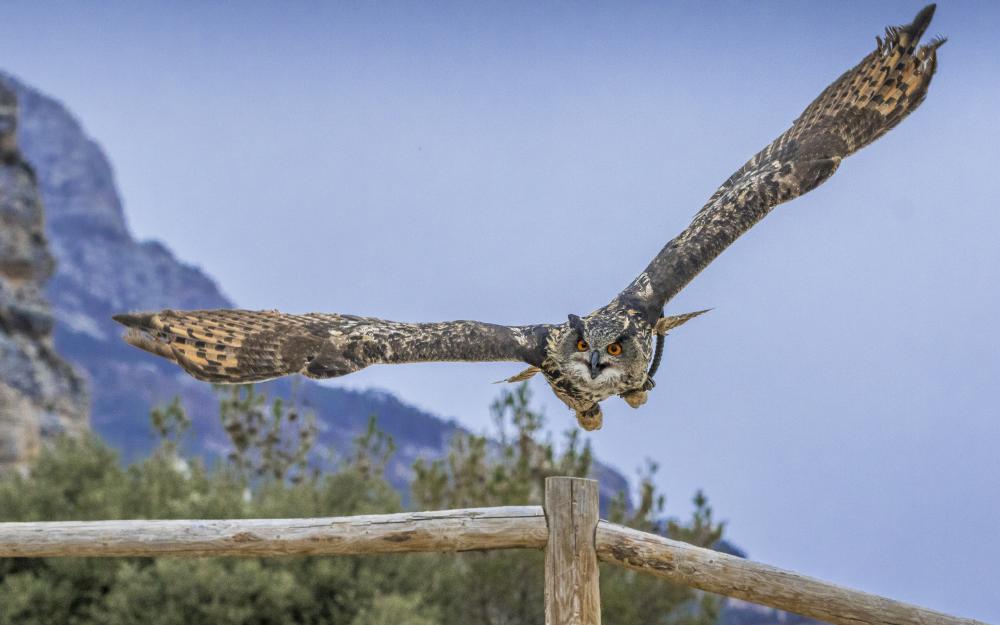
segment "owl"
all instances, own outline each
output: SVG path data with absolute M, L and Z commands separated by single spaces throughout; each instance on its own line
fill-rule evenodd
M 661 358 L 666 333 L 706 311 L 665 317 L 664 306 L 720 253 L 779 204 L 805 194 L 832 176 L 843 159 L 882 136 L 922 103 L 936 68 L 936 53 L 944 38 L 917 46 L 934 13 L 934 5 L 924 8 L 909 25 L 888 28 L 871 53 L 827 87 L 779 137 L 751 158 L 723 183 L 694 217 L 690 225 L 662 248 L 647 266 L 614 300 L 584 316 L 570 314 L 563 323 L 509 326 L 472 321 L 404 323 L 375 318 L 333 313 L 287 314 L 275 311 L 209 310 L 130 313 L 113 317 L 127 327 L 125 341 L 178 364 L 195 378 L 214 383 L 250 383 L 298 373 L 315 379 L 346 375 L 372 365 L 443 361 L 505 361 L 526 363 L 529 367 L 506 381 L 521 381 L 540 373 L 587 431 L 602 427 L 600 402 L 617 394 L 635 409 L 645 403 Z

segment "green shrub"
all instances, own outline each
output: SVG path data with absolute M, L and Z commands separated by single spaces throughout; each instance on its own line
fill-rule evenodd
M 493 625 L 539 623 L 543 622 L 543 556 L 536 551 L 358 557 L 316 557 L 201 559 L 0 559 L 0 625 L 100 624 L 187 625 L 341 624 L 346 625 L 430 625 L 472 622 Z M 292 413 L 288 404 L 268 403 L 258 392 L 236 390 L 221 398 L 228 429 L 236 438 L 230 460 L 210 470 L 179 452 L 188 420 L 179 402 L 153 411 L 152 421 L 163 442 L 148 459 L 123 468 L 116 454 L 97 438 L 59 439 L 42 452 L 27 477 L 12 474 L 0 477 L 0 521 L 184 518 L 247 518 L 333 516 L 400 511 L 401 498 L 384 479 L 384 468 L 394 449 L 391 439 L 377 429 L 374 419 L 339 469 L 321 476 L 307 469 L 302 441 L 311 441 L 309 417 L 292 419 L 306 429 L 285 428 Z M 589 474 L 592 461 L 591 447 L 572 432 L 558 450 L 551 440 L 540 440 L 543 416 L 532 409 L 526 385 L 502 394 L 492 407 L 498 430 L 494 438 L 457 434 L 445 460 L 417 463 L 411 490 L 412 507 L 419 509 L 541 503 L 545 476 Z M 713 597 L 619 569 L 601 567 L 603 619 L 615 625 L 662 623 L 699 625 L 715 622 L 719 602 Z M 610 507 L 613 520 L 705 546 L 714 545 L 723 534 L 702 494 L 697 495 L 695 516 L 690 522 L 664 521 L 664 500 L 652 484 L 653 464 L 641 480 L 639 504 L 630 512 L 622 499 Z

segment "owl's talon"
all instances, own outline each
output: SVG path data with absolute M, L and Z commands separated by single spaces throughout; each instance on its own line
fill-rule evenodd
M 646 403 L 648 399 L 648 392 L 645 390 L 634 390 L 620 395 L 620 396 L 631 408 L 636 409 L 640 407 Z
M 603 415 L 599 404 L 594 404 L 594 406 L 585 411 L 577 411 L 576 415 L 580 426 L 587 431 L 594 431 L 600 429 L 603 423 Z

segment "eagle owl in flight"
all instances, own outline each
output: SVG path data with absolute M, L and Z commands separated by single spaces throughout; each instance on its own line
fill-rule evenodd
M 601 401 L 617 394 L 635 409 L 645 403 L 661 355 L 665 333 L 701 313 L 664 317 L 664 305 L 730 244 L 781 203 L 805 194 L 832 176 L 843 159 L 885 134 L 922 103 L 936 68 L 936 50 L 945 40 L 940 38 L 918 48 L 918 41 L 932 19 L 934 4 L 923 9 L 908 26 L 887 28 L 884 39 L 876 37 L 876 49 L 825 89 L 781 135 L 738 169 L 711 197 L 685 230 L 666 244 L 639 275 L 608 304 L 583 317 L 571 314 L 563 324 L 505 326 L 473 321 L 406 323 L 335 313 L 287 314 L 274 311 L 213 310 L 121 314 L 114 318 L 128 328 L 124 338 L 133 345 L 175 362 L 197 379 L 218 383 L 249 383 L 297 373 L 313 378 L 329 378 L 349 374 L 371 365 L 442 361 L 509 361 L 526 363 L 530 367 L 507 381 L 521 381 L 541 372 L 555 394 L 575 412 L 581 426 L 591 431 L 602 426 Z

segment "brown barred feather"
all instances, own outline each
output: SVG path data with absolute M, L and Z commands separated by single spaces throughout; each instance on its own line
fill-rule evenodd
M 165 310 L 154 314 L 146 313 L 117 315 L 114 319 L 128 327 L 124 338 L 130 344 L 175 362 L 196 378 L 217 383 L 244 383 L 261 381 L 295 373 L 317 378 L 337 377 L 374 364 L 432 361 L 541 361 L 545 326 L 501 326 L 471 321 L 413 324 L 347 315 L 315 313 L 294 315 L 274 311 L 208 310 L 184 311 Z
M 937 66 L 936 51 L 946 40 L 938 38 L 921 47 L 916 46 L 930 23 L 935 7 L 929 4 L 908 26 L 887 28 L 884 40 L 877 38 L 875 50 L 830 85 L 806 108 L 789 129 L 748 161 L 721 186 L 697 214 L 689 227 L 666 245 L 647 267 L 612 304 L 640 309 L 650 323 L 656 322 L 664 305 L 738 237 L 759 221 L 778 204 L 807 193 L 833 175 L 842 160 L 885 134 L 922 103 Z
M 494 383 L 517 383 L 525 381 L 531 378 L 542 371 L 539 367 L 531 366 L 512 376 L 503 380 L 500 380 Z
M 682 325 L 688 321 L 705 313 L 712 309 L 706 309 L 695 312 L 671 316 L 661 317 L 654 326 L 653 333 L 659 335 L 664 335 L 669 331 Z
M 297 372 L 316 379 L 345 375 L 371 365 L 435 361 L 516 361 L 532 365 L 506 381 L 523 381 L 541 372 L 557 396 L 576 413 L 579 424 L 590 431 L 602 427 L 601 401 L 618 394 L 633 407 L 642 406 L 654 385 L 647 366 L 654 357 L 651 340 L 706 311 L 662 318 L 663 306 L 720 253 L 779 204 L 806 193 L 834 174 L 842 159 L 882 136 L 922 103 L 936 68 L 936 52 L 944 39 L 917 47 L 935 12 L 933 4 L 921 11 L 909 26 L 888 28 L 872 53 L 826 88 L 782 135 L 748 161 L 717 190 L 685 230 L 667 244 L 638 277 L 609 304 L 584 317 L 569 315 L 569 322 L 557 325 L 502 326 L 472 321 L 415 324 L 336 314 L 291 315 L 272 311 L 211 310 L 126 314 L 114 317 L 127 328 L 125 341 L 176 363 L 198 379 L 219 383 L 256 382 Z

